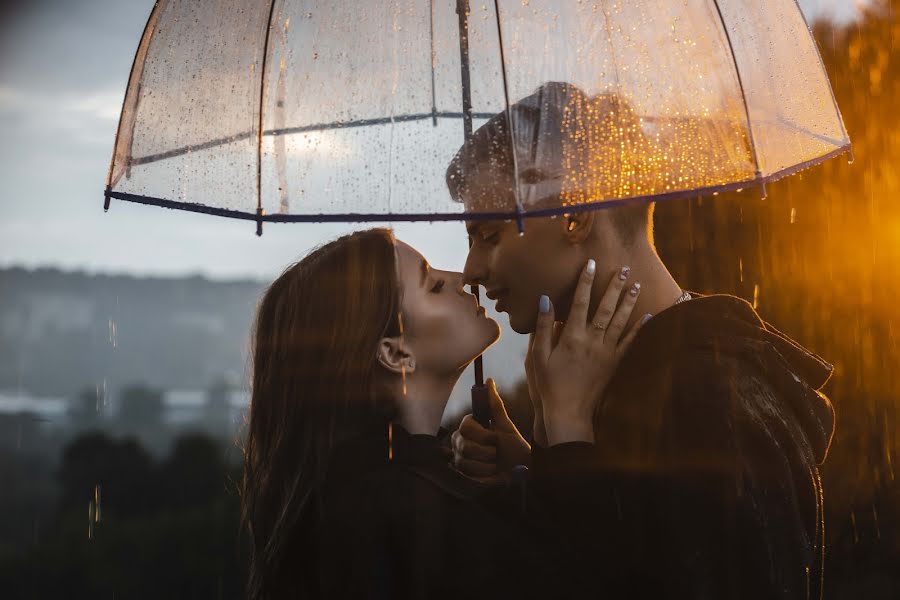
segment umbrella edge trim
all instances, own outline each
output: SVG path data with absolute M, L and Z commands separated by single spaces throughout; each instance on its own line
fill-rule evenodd
M 251 221 L 259 221 L 275 223 L 302 222 L 316 223 L 337 222 L 444 221 L 516 220 L 518 216 L 526 218 L 534 218 L 576 213 L 613 207 L 635 202 L 656 202 L 705 196 L 737 190 L 778 180 L 836 157 L 851 150 L 850 142 L 826 154 L 767 175 L 721 185 L 691 190 L 684 190 L 648 196 L 639 196 L 522 212 L 518 214 L 514 211 L 469 213 L 376 213 L 262 214 L 187 202 L 177 201 L 104 189 L 104 199 L 113 198 L 134 203 Z

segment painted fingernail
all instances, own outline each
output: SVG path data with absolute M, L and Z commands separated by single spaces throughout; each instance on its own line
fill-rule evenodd
M 596 267 L 596 263 L 594 259 L 589 259 L 587 263 L 587 265 L 586 270 L 588 274 L 592 275 L 595 273 Z
M 541 295 L 539 302 L 539 309 L 540 313 L 545 314 L 549 312 L 550 308 L 550 301 L 548 295 Z
M 630 267 L 626 266 L 624 266 L 620 271 L 619 276 L 620 280 L 625 281 L 628 277 L 630 273 Z
M 641 319 L 640 324 L 642 326 L 648 322 L 652 317 L 652 314 L 649 314 L 649 313 L 644 315 Z
M 631 287 L 629 291 L 629 293 L 633 296 L 637 296 L 639 293 L 641 288 L 641 284 L 639 282 L 635 282 Z

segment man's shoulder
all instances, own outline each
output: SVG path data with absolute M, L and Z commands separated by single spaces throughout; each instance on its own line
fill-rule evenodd
M 661 432 L 688 430 L 693 435 L 707 436 L 732 429 L 733 422 L 742 415 L 752 412 L 759 399 L 773 394 L 774 390 L 752 355 L 738 348 L 723 349 L 712 344 L 698 345 L 683 348 L 680 352 L 659 353 L 658 359 L 637 372 L 632 372 L 629 377 L 618 380 L 603 411 L 606 415 L 624 423 L 632 423 Z
M 724 348 L 712 343 L 706 344 L 693 344 L 674 350 L 660 352 L 647 360 L 637 364 L 631 364 L 625 372 L 617 373 L 616 386 L 633 389 L 636 394 L 673 399 L 685 395 L 695 395 L 701 392 L 711 393 L 732 390 L 735 382 L 761 377 L 761 369 L 751 350 L 743 348 Z

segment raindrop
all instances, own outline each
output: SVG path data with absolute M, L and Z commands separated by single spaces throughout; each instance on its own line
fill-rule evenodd
M 392 462 L 393 454 L 393 439 L 392 422 L 388 422 L 388 460 Z
M 874 524 L 875 526 L 877 539 L 881 540 L 880 532 L 880 528 L 877 511 L 875 506 L 873 503 L 872 507 L 872 511 L 874 519 Z
M 94 513 L 94 505 L 93 500 L 89 500 L 88 515 L 89 519 L 88 528 L 88 538 L 89 540 L 93 539 Z
M 101 518 L 100 507 L 100 483 L 95 484 L 94 491 L 94 514 L 95 522 L 99 523 Z

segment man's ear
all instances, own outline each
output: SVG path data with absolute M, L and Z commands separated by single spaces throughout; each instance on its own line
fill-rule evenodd
M 376 353 L 376 357 L 379 363 L 389 372 L 399 374 L 404 373 L 409 374 L 415 371 L 416 365 L 415 358 L 401 337 L 384 337 L 379 341 Z
M 587 239 L 594 225 L 595 219 L 595 215 L 594 211 L 585 211 L 566 215 L 562 222 L 565 229 L 564 234 L 571 243 L 582 243 Z

